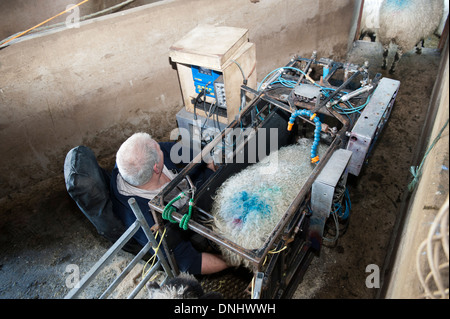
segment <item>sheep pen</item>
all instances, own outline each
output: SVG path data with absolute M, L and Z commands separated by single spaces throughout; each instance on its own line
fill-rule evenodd
M 315 167 L 310 161 L 310 150 L 313 144 L 312 140 L 302 138 L 295 144 L 283 147 L 273 152 L 264 160 L 249 166 L 243 170 L 227 179 L 217 190 L 212 211 L 214 218 L 213 228 L 217 233 L 247 249 L 257 249 L 261 247 L 302 187 Z M 221 246 L 220 250 L 225 261 L 231 266 L 241 266 L 250 267 L 250 263 L 235 253 Z M 319 144 L 318 152 L 321 156 L 326 150 L 326 145 Z

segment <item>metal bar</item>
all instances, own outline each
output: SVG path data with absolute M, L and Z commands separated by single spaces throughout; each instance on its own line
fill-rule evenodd
M 260 262 L 260 258 L 256 257 L 254 252 L 244 248 L 225 238 L 213 232 L 209 229 L 203 226 L 192 220 L 190 220 L 188 224 L 188 228 L 205 237 L 231 250 L 241 256 L 247 259 L 256 264 Z M 172 212 L 172 218 L 178 222 L 181 221 L 182 215 L 177 212 Z M 150 207 L 155 210 L 161 213 L 163 212 L 163 209 L 149 202 Z
M 321 102 L 320 106 L 315 108 L 314 110 L 314 114 L 315 113 L 321 108 L 324 106 L 333 98 L 340 92 L 357 76 L 362 72 L 359 70 L 355 72 L 340 86 L 322 102 Z
M 164 240 L 162 243 L 162 247 L 169 263 L 172 268 L 172 273 L 173 271 L 174 276 L 178 276 L 179 272 L 179 270 L 172 252 L 170 250 L 166 241 Z M 163 221 L 161 214 L 157 214 L 155 210 L 150 206 L 149 207 L 158 230 L 162 232 L 164 232 L 165 227 Z
M 128 201 L 128 203 L 136 216 L 137 220 L 139 221 L 144 232 L 146 236 L 152 245 L 153 247 L 157 247 L 158 245 L 139 207 L 135 199 L 131 197 Z M 156 253 L 159 261 L 160 261 L 163 268 L 169 277 L 174 277 L 173 273 L 164 255 L 160 249 Z
M 308 71 L 311 66 L 311 65 L 315 60 L 317 56 L 317 51 L 313 51 L 311 58 L 308 60 L 307 64 L 304 69 L 302 74 L 300 76 L 296 84 L 297 85 L 299 85 L 303 79 L 305 75 Z
M 258 272 L 255 276 L 254 286 L 253 291 L 252 299 L 260 299 L 261 295 L 262 286 L 263 286 L 264 273 L 262 272 Z
M 128 242 L 139 229 L 142 228 L 149 241 L 133 259 L 127 267 L 122 272 L 110 285 L 103 293 L 100 297 L 100 299 L 106 298 L 131 270 L 152 246 L 157 247 L 158 245 L 141 211 L 134 198 L 130 198 L 128 202 L 132 210 L 136 217 L 136 220 L 114 244 L 100 259 L 89 271 L 82 279 L 79 284 L 70 291 L 64 298 L 67 299 L 71 299 L 77 297 L 82 291 L 95 277 L 110 259 L 122 249 L 124 245 Z M 158 259 L 157 265 L 162 265 L 168 277 L 173 277 L 173 274 L 162 252 L 159 250 L 156 252 Z
M 287 286 L 280 297 L 280 298 L 284 298 L 288 299 L 292 298 L 294 292 L 303 278 L 306 271 L 312 260 L 314 256 L 313 252 L 310 248 L 308 243 L 303 243 L 299 251 L 295 257 L 294 262 L 290 264 L 295 266 L 296 269 L 289 272 L 286 276 L 285 281 L 287 284 Z
M 125 232 L 114 244 L 101 258 L 89 271 L 82 279 L 77 286 L 72 289 L 63 299 L 71 299 L 77 297 L 82 291 L 94 278 L 103 267 L 132 237 L 139 229 L 140 225 L 139 221 L 135 221 Z
M 133 299 L 140 291 L 147 282 L 156 271 L 157 270 L 158 270 L 161 265 L 161 261 L 159 259 L 154 266 L 148 271 L 146 275 L 131 293 L 127 298 L 128 299 Z
M 272 98 L 267 95 L 263 95 L 262 97 L 261 95 L 261 99 L 278 107 L 289 113 L 294 113 L 292 112 L 296 110 L 292 110 L 289 108 L 284 104 Z
M 99 298 L 100 299 L 106 299 L 119 284 L 123 279 L 135 266 L 143 257 L 149 250 L 152 246 L 150 242 L 144 246 L 141 250 L 133 259 L 122 272 L 110 285 L 103 293 Z
M 212 219 L 214 219 L 214 216 L 204 210 L 197 206 L 195 206 L 193 207 L 201 213 L 204 214 L 207 218 Z

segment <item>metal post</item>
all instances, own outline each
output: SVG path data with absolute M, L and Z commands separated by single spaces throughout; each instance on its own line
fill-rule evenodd
M 135 199 L 131 198 L 127 201 L 133 211 L 143 230 L 146 236 L 154 248 L 158 246 L 158 245 L 139 207 Z M 160 249 L 156 253 L 159 261 L 160 261 L 162 266 L 169 278 L 174 277 L 173 273 L 167 262 L 164 255 Z
M 110 285 L 103 293 L 100 297 L 99 299 L 104 299 L 108 297 L 111 293 L 120 283 L 125 277 L 135 266 L 143 257 L 149 250 L 152 246 L 152 245 L 149 241 L 142 249 L 127 266 L 122 272 Z
M 159 259 L 154 266 L 146 273 L 145 277 L 141 280 L 137 286 L 131 293 L 127 298 L 128 299 L 133 299 L 139 292 L 151 277 L 161 265 L 161 261 Z
M 139 221 L 135 221 L 126 231 L 115 243 L 102 257 L 90 270 L 82 279 L 77 286 L 72 289 L 64 298 L 69 299 L 77 297 L 82 291 L 95 277 L 102 268 L 132 237 L 140 228 Z

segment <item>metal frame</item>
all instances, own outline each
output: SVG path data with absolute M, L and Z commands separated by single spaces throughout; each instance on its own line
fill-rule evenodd
M 298 85 L 289 91 L 274 91 L 271 85 L 283 71 L 283 67 L 263 84 L 259 92 L 243 85 L 241 89 L 242 93 L 253 97 L 247 105 L 225 129 L 196 156 L 168 186 L 149 203 L 154 219 L 161 228 L 163 224 L 161 216 L 167 201 L 166 197 L 189 173 L 204 158 L 229 134 L 242 123 L 243 119 L 250 117 L 255 132 L 260 128 L 265 120 L 254 126 L 256 117 L 255 109 L 261 101 L 267 102 L 268 107 L 274 107 L 290 114 L 299 108 L 311 110 L 333 119 L 339 123 L 338 129 L 334 131 L 326 125 L 322 126 L 322 131 L 329 134 L 332 138 L 328 148 L 289 207 L 264 243 L 259 249 L 251 250 L 244 248 L 216 233 L 207 227 L 193 220 L 189 221 L 188 228 L 221 246 L 223 246 L 244 258 L 252 265 L 254 276 L 253 298 L 279 298 L 289 296 L 293 289 L 287 283 L 298 284 L 312 257 L 311 252 L 317 252 L 321 249 L 324 226 L 327 217 L 325 212 L 309 215 L 305 212 L 307 204 L 316 194 L 312 194 L 313 185 L 325 167 L 330 161 L 337 150 L 343 162 L 339 164 L 339 173 L 350 171 L 351 150 L 345 150 L 350 136 L 349 131 L 355 126 L 350 124 L 356 122 L 361 115 L 356 115 L 352 118 L 340 114 L 331 106 L 331 99 L 340 94 L 349 94 L 341 100 L 347 100 L 356 97 L 366 97 L 377 89 L 381 75 L 377 74 L 372 81 L 369 78 L 367 62 L 362 67 L 347 63 L 340 63 L 327 59 L 316 60 L 314 53 L 311 59 L 293 58 L 285 67 L 285 71 L 301 62 L 307 62 L 300 77 L 293 79 Z M 301 82 L 306 79 L 310 82 L 314 83 L 307 73 L 313 64 L 319 64 L 329 69 L 321 85 L 333 88 L 333 92 L 324 99 L 316 98 L 316 103 L 310 103 L 314 98 L 309 92 L 310 102 L 294 101 L 293 95 Z M 376 112 L 377 131 L 374 135 L 379 134 L 390 113 L 397 91 L 384 92 L 384 83 L 390 81 L 384 80 L 379 94 L 390 95 L 381 116 Z M 338 86 L 333 86 L 335 72 L 345 71 L 343 82 Z M 358 77 L 362 77 L 361 88 L 354 91 L 348 88 Z M 173 213 L 172 217 L 179 223 L 186 209 Z M 370 110 L 373 104 L 379 102 L 376 95 L 366 109 Z M 313 124 L 309 118 L 300 117 L 303 122 Z M 262 291 L 271 285 L 271 295 Z M 281 253 L 275 254 L 268 254 L 274 248 Z M 303 231 L 304 240 L 297 239 Z M 210 214 L 199 209 L 201 213 L 211 217 Z M 287 244 L 289 249 L 280 250 Z M 374 138 L 369 145 L 373 146 Z M 315 186 L 323 186 L 319 182 Z M 236 156 L 238 149 L 232 155 Z M 196 203 L 196 198 L 194 198 L 194 208 Z M 244 142 L 239 149 L 245 146 Z M 330 193 L 331 199 L 334 193 Z
M 208 228 L 194 221 L 189 222 L 188 228 L 211 240 L 220 245 L 225 246 L 242 257 L 250 261 L 256 269 L 260 268 L 268 252 L 272 247 L 275 241 L 282 232 L 287 223 L 293 215 L 304 198 L 311 188 L 313 182 L 335 149 L 339 148 L 341 144 L 341 135 L 338 134 L 321 161 L 315 168 L 295 199 L 274 229 L 271 235 L 260 249 L 256 250 L 252 250 L 246 249 L 223 237 L 212 231 Z M 206 158 L 212 149 L 219 144 L 226 135 L 239 125 L 240 119 L 249 113 L 253 108 L 258 98 L 255 98 L 251 104 L 241 113 L 239 118 L 231 123 L 226 129 L 204 148 L 200 154 L 180 172 L 176 178 L 170 182 L 162 192 L 149 202 L 150 209 L 152 210 L 153 216 L 157 216 L 159 226 L 163 224 L 160 214 L 155 214 L 155 212 L 162 213 L 165 206 L 165 198 L 188 174 L 190 170 L 200 163 L 202 158 Z M 175 212 L 172 216 L 178 223 L 181 219 L 183 214 Z M 343 124 L 342 134 L 344 134 L 347 126 Z M 269 103 L 278 104 L 278 102 L 267 99 Z M 246 88 L 250 93 L 250 89 Z
M 322 219 L 322 224 L 324 225 L 332 209 L 333 199 L 336 187 L 341 178 L 347 179 L 348 168 L 347 168 L 352 155 L 352 152 L 342 149 L 337 149 L 332 155 L 329 161 L 312 185 L 311 196 L 311 208 L 318 220 Z M 322 232 L 323 228 L 319 228 L 320 235 L 323 236 Z
M 116 279 L 108 287 L 98 299 L 104 299 L 108 297 L 126 276 L 152 247 L 157 247 L 158 245 L 155 238 L 152 233 L 151 230 L 134 198 L 130 198 L 128 202 L 132 210 L 136 217 L 136 220 L 113 245 L 100 259 L 81 280 L 63 299 L 70 299 L 77 298 L 89 284 L 94 280 L 96 276 L 103 268 L 122 248 L 133 236 L 138 231 L 141 227 L 149 241 L 133 259 Z M 128 297 L 128 299 L 134 298 L 158 269 L 162 267 L 166 274 L 164 281 L 175 276 L 174 275 L 162 251 L 159 250 L 156 252 L 158 260 L 149 271 Z
M 264 269 L 271 269 L 271 262 L 264 264 L 268 258 L 274 260 L 273 265 L 279 256 L 268 255 L 270 250 L 277 244 L 283 246 L 293 236 L 285 231 L 287 227 L 292 234 L 295 228 L 287 225 L 296 225 L 299 219 L 303 220 L 304 214 L 298 209 L 309 195 L 313 183 L 336 149 L 341 148 L 349 125 L 348 120 L 336 112 L 330 109 L 329 113 L 339 120 L 341 124 L 341 128 L 335 135 L 334 139 L 318 165 L 314 169 L 300 191 L 263 245 L 258 250 L 249 250 L 214 232 L 210 229 L 195 221 L 191 220 L 188 225 L 189 229 L 220 245 L 224 246 L 247 260 L 251 263 L 255 273 L 264 273 Z M 278 108 L 291 113 L 290 109 L 284 104 L 268 96 L 262 92 L 257 92 L 243 85 L 243 90 L 256 96 L 227 128 L 202 150 L 193 161 L 186 166 L 175 179 L 170 182 L 162 192 L 149 202 L 149 206 L 155 220 L 160 228 L 163 224 L 161 216 L 165 206 L 166 197 L 182 180 L 188 176 L 189 172 L 205 158 L 215 146 L 221 143 L 222 139 L 234 129 L 239 127 L 241 120 L 253 112 L 257 102 L 263 100 Z M 307 255 L 313 250 L 321 249 L 321 221 L 317 223 L 318 227 L 314 227 L 314 220 L 311 224 L 309 236 L 312 240 L 297 248 L 304 254 L 295 259 L 300 264 L 303 260 L 303 256 L 308 263 L 310 259 Z M 254 290 L 254 298 L 264 297 L 261 293 L 262 284 L 258 284 Z M 179 222 L 183 216 L 184 210 L 172 214 L 173 219 Z M 289 280 L 293 278 L 298 269 L 293 267 L 293 272 L 288 274 Z M 256 283 L 267 282 L 267 277 L 263 281 L 258 277 Z M 301 118 L 307 122 L 310 120 Z

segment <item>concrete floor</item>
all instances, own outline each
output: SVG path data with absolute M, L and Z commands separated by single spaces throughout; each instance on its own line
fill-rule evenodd
M 366 288 L 366 265 L 375 264 L 382 268 L 396 219 L 400 212 L 403 197 L 411 178 L 409 170 L 424 121 L 440 60 L 439 51 L 425 47 L 421 56 L 409 51 L 403 56 L 396 74 L 392 76 L 381 70 L 381 48 L 378 43 L 358 42 L 349 54 L 348 61 L 355 63 L 370 62 L 370 70 L 401 81 L 401 85 L 391 117 L 367 167 L 363 171 L 359 178 L 352 180 L 349 186 L 352 203 L 352 213 L 349 229 L 334 248 L 324 247 L 320 255 L 314 259 L 293 298 L 376 298 L 378 289 Z M 66 283 L 74 266 L 78 267 L 81 276 L 86 273 L 111 245 L 99 236 L 66 192 L 62 169 L 60 177 L 47 180 L 1 199 L 0 204 L 2 217 L 0 221 L 0 298 L 37 298 L 44 299 L 63 298 L 69 290 Z M 106 288 L 105 278 L 116 276 L 132 256 L 124 252 L 101 274 L 102 280 L 91 287 L 84 297 L 94 297 L 97 292 Z M 114 154 L 99 164 L 106 168 L 113 166 Z M 139 275 L 139 271 L 130 275 L 130 284 L 134 283 Z

